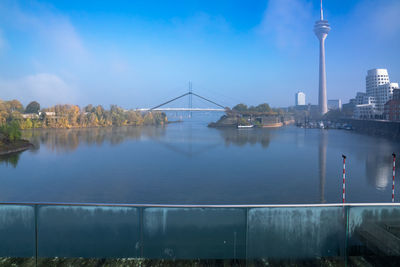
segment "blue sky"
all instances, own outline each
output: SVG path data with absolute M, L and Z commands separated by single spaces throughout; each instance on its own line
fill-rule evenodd
M 89 103 L 102 105 L 117 104 L 126 108 L 149 107 L 186 92 L 188 81 L 192 81 L 194 91 L 227 106 L 242 102 L 252 105 L 265 102 L 275 107 L 293 105 L 295 92 L 302 90 L 307 94 L 307 102 L 316 103 L 318 98 L 318 42 L 312 31 L 314 22 L 319 18 L 319 0 L 244 0 L 194 1 L 186 0 L 164 1 L 25 1 L 1 0 L 0 5 L 0 99 L 18 98 L 25 104 L 32 100 L 37 100 L 44 106 L 62 103 L 74 103 L 83 106 Z M 346 102 L 358 91 L 364 91 L 366 70 L 373 68 L 387 68 L 392 82 L 400 81 L 400 0 L 324 0 L 325 18 L 329 20 L 332 28 L 326 42 L 328 100 L 340 98 Z

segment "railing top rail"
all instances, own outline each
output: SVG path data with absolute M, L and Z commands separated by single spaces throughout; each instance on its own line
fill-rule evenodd
M 3 205 L 23 205 L 64 206 L 93 206 L 116 207 L 133 207 L 176 208 L 281 208 L 322 207 L 341 207 L 374 206 L 399 206 L 400 208 L 400 203 L 394 203 L 390 202 L 386 203 L 346 203 L 312 204 L 249 204 L 251 205 L 243 204 L 135 204 L 113 203 L 77 203 L 55 202 L 0 202 L 0 206 Z

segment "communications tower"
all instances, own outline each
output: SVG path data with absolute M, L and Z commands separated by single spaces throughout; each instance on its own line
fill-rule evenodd
M 327 103 L 327 94 L 326 81 L 325 58 L 325 40 L 331 28 L 327 20 L 324 20 L 323 13 L 322 0 L 321 0 L 320 15 L 320 20 L 316 21 L 314 28 L 314 32 L 316 35 L 320 43 L 319 67 L 319 100 L 318 105 L 319 103 L 320 114 L 323 115 L 328 112 Z

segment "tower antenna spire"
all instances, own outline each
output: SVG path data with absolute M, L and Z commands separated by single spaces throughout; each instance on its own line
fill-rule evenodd
M 320 20 L 323 20 L 323 7 L 322 0 L 320 2 Z

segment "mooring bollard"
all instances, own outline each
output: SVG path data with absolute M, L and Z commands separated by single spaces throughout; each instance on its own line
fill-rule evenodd
M 342 155 L 343 161 L 343 191 L 342 200 L 344 204 L 345 202 L 345 170 L 346 156 L 344 155 Z
M 392 154 L 393 158 L 393 174 L 392 172 L 393 176 L 392 191 L 392 201 L 394 204 L 394 194 L 395 178 L 395 166 L 396 154 L 394 153 Z

